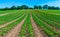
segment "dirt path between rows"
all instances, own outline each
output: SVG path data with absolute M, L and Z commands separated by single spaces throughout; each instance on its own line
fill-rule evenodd
M 60 23 L 60 22 L 56 22 L 55 20 L 51 20 L 47 18 L 43 17 L 45 16 L 40 16 L 40 14 L 37 16 L 39 16 L 46 19 L 59 25 Z
M 25 14 L 22 15 L 22 16 L 16 19 L 9 22 L 2 25 L 0 25 L 0 28 L 6 27 L 8 25 L 16 21 L 20 18 L 24 16 Z
M 0 16 L 4 16 L 9 14 L 13 14 L 15 12 L 11 13 L 12 12 L 8 13 L 0 14 Z
M 4 14 L 0 14 L 0 16 L 3 16 L 8 14 L 10 13 L 6 13 Z
M 60 14 L 52 13 L 48 13 L 50 14 L 59 15 L 60 17 Z
M 60 23 L 60 22 L 58 22 L 54 20 L 51 20 L 54 22 L 59 25 Z
M 36 16 L 38 19 L 51 28 L 53 28 L 55 31 L 60 32 L 60 29 L 52 25 L 47 22 L 45 22 L 45 21 L 40 19 Z M 57 25 L 58 24 L 59 25 L 57 22 L 50 20 L 47 18 L 47 21 L 48 20 L 55 23 Z M 43 18 L 44 18 L 44 17 L 40 16 Z M 39 16 L 39 15 L 38 14 L 38 16 Z M 46 18 L 45 18 L 45 19 L 46 19 Z
M 13 27 L 15 28 L 11 30 L 11 31 L 6 34 L 7 35 L 3 37 L 18 37 L 19 33 L 21 30 L 21 28 L 26 18 L 24 19 L 15 27 Z
M 44 37 L 44 36 L 40 30 L 38 28 L 32 17 L 32 15 L 30 15 L 31 17 L 31 22 L 34 30 L 35 36 L 36 37 Z
M 37 17 L 39 20 L 48 26 L 52 29 L 53 27 L 54 31 L 60 32 L 60 29 L 53 26 L 46 22 L 42 20 Z

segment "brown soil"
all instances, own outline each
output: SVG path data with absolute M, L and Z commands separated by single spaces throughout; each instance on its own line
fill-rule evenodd
M 38 29 L 37 25 L 34 21 L 32 17 L 32 14 L 31 17 L 31 21 L 34 31 L 35 35 L 34 33 L 35 37 L 45 37 L 43 33 L 41 32 L 42 31 Z
M 60 32 L 60 28 L 57 28 L 57 27 L 51 25 L 43 20 L 41 20 L 44 23 L 48 26 L 54 29 L 55 31 Z M 50 21 L 53 22 L 59 25 L 56 21 L 53 20 Z M 47 18 L 49 20 L 49 19 Z M 37 17 L 38 18 L 38 17 Z M 39 20 L 40 20 L 40 19 Z
M 55 27 L 56 26 L 53 26 L 49 24 L 42 20 L 41 19 L 42 22 L 51 28 L 55 29 L 53 30 L 59 32 L 60 32 L 60 29 Z M 40 20 L 40 19 L 39 18 L 39 20 Z
M 11 13 L 12 12 L 8 13 L 0 14 L 0 16 L 4 16 L 9 14 L 13 14 L 15 12 Z
M 56 30 L 58 32 L 60 32 L 60 28 L 54 27 L 56 26 L 48 25 L 50 26 Z M 57 24 L 58 25 L 60 24 L 54 21 L 51 21 Z M 47 24 L 48 24 L 48 23 L 47 22 Z
M 55 20 L 51 20 L 54 22 L 59 25 L 60 23 L 60 22 L 56 22 Z
M 24 16 L 24 13 L 22 16 L 16 19 L 11 21 L 11 22 L 6 23 L 2 25 L 0 25 L 0 28 L 5 27 L 10 24 L 16 21 L 20 18 Z
M 21 23 L 20 23 L 15 27 L 13 28 L 15 29 L 13 29 L 7 33 L 4 37 L 18 37 L 19 33 L 24 22 L 26 18 L 24 20 L 23 19 Z
M 0 28 L 6 27 L 8 25 L 16 21 L 17 20 L 13 20 L 13 21 L 5 23 L 6 24 L 0 25 Z
M 29 37 L 28 26 L 26 26 L 26 37 Z

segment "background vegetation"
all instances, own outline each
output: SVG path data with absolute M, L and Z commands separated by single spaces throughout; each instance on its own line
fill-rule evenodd
M 30 7 L 26 5 L 23 5 L 19 6 L 13 6 L 9 8 L 7 7 L 0 9 L 1 10 L 14 10 L 25 9 L 39 9 L 50 10 L 59 10 L 60 8 L 59 7 L 51 6 L 46 5 L 42 6 L 39 5 L 39 6 L 36 5 L 32 7 Z

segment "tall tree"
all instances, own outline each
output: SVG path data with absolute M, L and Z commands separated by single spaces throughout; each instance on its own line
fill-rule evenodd
M 14 10 L 17 9 L 16 6 L 12 6 L 10 9 Z
M 38 5 L 37 7 L 35 4 L 34 9 L 38 9 Z
M 22 4 L 21 9 L 28 9 L 29 7 L 25 5 L 23 5 Z
M 48 5 L 44 5 L 43 8 L 44 9 L 48 9 Z
M 21 6 L 17 6 L 17 9 L 21 9 Z
M 5 7 L 4 10 L 9 10 L 9 8 L 7 7 Z
M 39 9 L 42 9 L 42 6 L 38 6 Z
M 58 7 L 56 7 L 56 10 L 59 10 L 60 8 Z
M 60 8 L 59 7 L 49 6 L 48 5 L 48 9 L 55 10 L 59 10 Z
M 36 6 L 35 4 L 34 9 L 42 9 L 42 6 Z

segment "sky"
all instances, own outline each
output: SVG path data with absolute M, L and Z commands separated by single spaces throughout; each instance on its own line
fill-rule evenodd
M 14 6 L 12 5 L 18 6 L 22 5 L 26 5 L 31 7 L 35 5 L 41 5 L 42 6 L 46 4 L 50 6 L 56 6 L 60 7 L 60 0 L 0 0 L 0 8 L 9 7 Z

